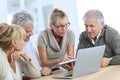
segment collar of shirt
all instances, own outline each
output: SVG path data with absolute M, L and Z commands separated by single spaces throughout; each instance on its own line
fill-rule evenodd
M 99 33 L 97 36 L 96 40 L 94 42 L 94 39 L 90 38 L 89 38 L 92 42 L 94 45 L 95 43 L 99 37 L 101 33 L 101 29 Z

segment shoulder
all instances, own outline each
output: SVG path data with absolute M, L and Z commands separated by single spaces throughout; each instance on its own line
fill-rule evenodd
M 3 75 L 7 74 L 8 68 L 9 67 L 6 54 L 2 51 L 0 49 L 0 76 L 2 74 Z
M 86 31 L 84 31 L 80 34 L 80 38 L 88 38 L 88 37 L 86 33 Z
M 43 38 L 48 37 L 48 32 L 52 29 L 47 28 L 49 29 L 45 29 L 45 30 L 40 32 L 38 36 L 38 38 Z
M 40 32 L 38 36 L 39 38 L 41 37 L 44 38 L 42 37 L 47 38 L 50 33 L 51 35 L 51 29 L 49 28 L 46 29 Z
M 105 25 L 106 31 L 106 36 L 113 36 L 114 38 L 115 35 L 119 35 L 118 31 L 111 27 L 107 25 Z
M 72 30 L 68 30 L 65 36 L 63 37 L 66 37 L 69 41 L 70 39 L 74 41 L 75 37 L 75 35 L 73 31 Z
M 5 53 L 0 49 L 0 62 L 3 63 L 7 60 L 7 57 Z
M 2 53 L 0 51 L 0 75 L 2 70 L 4 63 L 4 59 Z
M 118 31 L 111 27 L 107 25 L 106 26 L 105 25 L 106 29 L 107 32 L 118 33 Z
M 111 41 L 116 42 L 118 40 L 120 40 L 120 36 L 117 30 L 113 29 L 112 27 L 106 26 L 105 33 L 104 32 L 105 36 L 105 39 L 107 43 L 108 41 L 111 45 Z
M 67 36 L 74 36 L 75 35 L 73 31 L 72 30 L 68 30 L 67 32 Z
M 47 34 L 47 29 L 45 29 L 45 30 L 40 32 L 38 36 L 43 36 Z

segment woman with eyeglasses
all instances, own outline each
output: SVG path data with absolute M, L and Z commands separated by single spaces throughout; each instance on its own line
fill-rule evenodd
M 52 12 L 49 19 L 49 24 L 50 28 L 48 28 L 40 33 L 38 37 L 38 41 L 37 46 L 40 58 L 40 60 L 42 67 L 45 67 L 46 66 L 52 69 L 53 66 L 65 60 L 72 59 L 74 58 L 74 49 L 75 37 L 73 31 L 68 29 L 68 28 L 70 24 L 67 16 L 65 12 L 56 8 L 52 11 Z M 66 64 L 66 65 L 61 66 L 68 70 L 72 70 L 73 68 L 73 64 L 69 65 Z

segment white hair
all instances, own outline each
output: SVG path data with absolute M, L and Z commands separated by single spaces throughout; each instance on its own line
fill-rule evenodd
M 26 24 L 29 23 L 33 24 L 34 21 L 32 15 L 26 11 L 22 10 L 18 12 L 13 15 L 12 24 L 21 25 L 19 26 L 25 27 Z
M 102 13 L 98 10 L 93 10 L 95 9 L 91 10 L 90 10 L 86 12 L 83 18 L 83 20 L 86 20 L 86 18 L 91 18 L 96 17 L 98 24 L 102 23 L 103 21 L 104 23 L 104 17 Z

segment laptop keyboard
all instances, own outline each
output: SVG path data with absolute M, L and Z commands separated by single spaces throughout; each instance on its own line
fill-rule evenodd
M 72 77 L 72 73 L 70 74 L 66 74 L 65 77 Z

